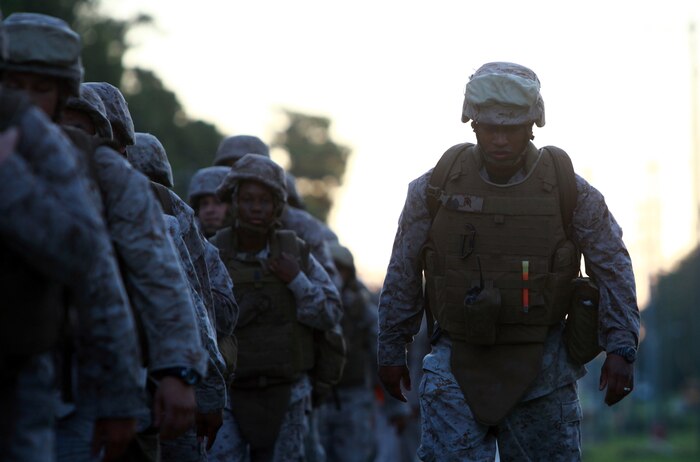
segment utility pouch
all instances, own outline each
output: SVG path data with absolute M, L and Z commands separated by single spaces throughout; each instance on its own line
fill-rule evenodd
M 593 281 L 586 277 L 579 277 L 572 280 L 573 291 L 564 333 L 565 343 L 570 359 L 577 364 L 583 365 L 595 358 L 602 350 L 598 341 L 598 320 L 599 290 Z
M 501 306 L 501 295 L 498 288 L 494 288 L 492 282 L 487 281 L 485 287 L 473 287 L 468 291 L 464 301 L 465 311 L 465 323 L 466 343 L 476 345 L 494 345 L 496 342 L 498 317 Z
M 231 381 L 236 368 L 238 353 L 238 346 L 237 339 L 234 334 L 221 337 L 218 338 L 218 346 L 226 365 L 226 373 L 225 377 L 227 381 L 227 385 L 230 385 L 230 381 Z

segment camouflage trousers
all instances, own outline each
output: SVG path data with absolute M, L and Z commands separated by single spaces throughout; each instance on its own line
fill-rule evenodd
M 163 462 L 167 461 L 188 462 L 205 462 L 208 460 L 204 443 L 200 443 L 197 438 L 195 429 L 190 429 L 183 435 L 175 439 L 169 440 L 160 440 L 161 457 Z
M 25 461 L 40 462 L 50 462 L 55 460 L 54 413 L 54 370 L 53 361 L 50 354 L 42 354 L 31 359 L 20 372 L 15 383 L 0 387 L 0 457 L 0 461 L 5 462 Z
M 364 386 L 340 388 L 337 390 L 338 402 L 330 399 L 317 409 L 320 436 L 329 462 L 367 462 L 372 460 L 376 452 L 375 427 L 375 408 L 373 391 Z
M 304 441 L 309 429 L 309 421 L 308 417 L 311 411 L 311 387 L 308 376 L 304 376 L 300 381 L 293 385 L 291 399 L 275 444 L 273 462 L 299 462 L 306 461 Z M 229 401 L 223 411 L 224 415 L 223 424 L 218 432 L 213 446 L 208 453 L 208 462 L 249 462 L 250 458 L 248 444 L 243 438 L 231 410 L 231 402 Z
M 450 369 L 449 347 L 438 345 L 425 359 L 423 365 L 424 375 L 419 387 L 422 423 L 421 444 L 418 451 L 419 459 L 425 461 L 476 461 L 491 462 L 495 460 L 497 444 L 501 461 L 526 461 L 577 462 L 581 460 L 580 439 L 581 408 L 578 400 L 576 382 L 561 387 L 546 395 L 519 403 L 498 426 L 490 427 L 478 423 L 474 418 Z

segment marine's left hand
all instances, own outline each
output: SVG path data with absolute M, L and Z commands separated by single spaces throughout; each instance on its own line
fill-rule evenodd
M 634 389 L 634 371 L 633 364 L 629 363 L 622 357 L 616 354 L 610 353 L 607 357 L 601 370 L 599 389 L 602 391 L 607 387 L 605 398 L 605 402 L 608 406 L 612 406 L 627 396 Z
M 291 282 L 300 272 L 300 268 L 296 259 L 291 255 L 287 253 L 282 253 L 281 255 L 275 258 L 269 258 L 268 263 L 270 270 L 284 282 L 287 284 Z

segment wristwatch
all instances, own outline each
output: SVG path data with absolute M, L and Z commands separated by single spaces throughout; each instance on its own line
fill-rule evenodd
M 191 368 L 183 367 L 175 367 L 158 370 L 153 374 L 159 379 L 166 376 L 174 377 L 178 378 L 188 385 L 197 385 L 201 379 L 201 375 L 195 370 Z
M 635 362 L 637 354 L 637 350 L 633 347 L 622 347 L 609 352 L 609 354 L 615 354 L 622 357 L 626 361 L 631 364 Z

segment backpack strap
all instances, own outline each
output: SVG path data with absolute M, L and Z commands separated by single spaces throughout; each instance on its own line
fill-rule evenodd
M 443 154 L 433 170 L 430 177 L 426 192 L 426 197 L 427 205 L 431 220 L 433 221 L 441 205 L 440 199 L 442 195 L 450 173 L 462 153 L 475 144 L 467 142 L 458 144 L 450 148 Z M 428 301 L 427 294 L 424 293 L 424 308 L 426 320 L 426 326 L 429 340 L 434 337 L 434 317 Z M 425 248 L 421 250 L 421 256 L 425 250 Z
M 460 154 L 473 145 L 473 143 L 462 143 L 451 147 L 443 154 L 433 170 L 427 188 L 427 204 L 431 219 L 434 219 L 440 206 L 440 197 L 442 193 L 450 172 L 460 156 Z
M 172 198 L 171 198 L 169 189 L 162 185 L 151 180 L 151 186 L 159 201 L 163 211 L 166 215 L 175 216 Z
M 565 151 L 555 146 L 545 146 L 543 149 L 550 153 L 556 173 L 559 188 L 561 211 L 562 220 L 567 237 L 572 241 L 573 233 L 573 227 L 572 223 L 573 217 L 573 213 L 577 203 L 577 190 L 575 174 L 571 159 Z

